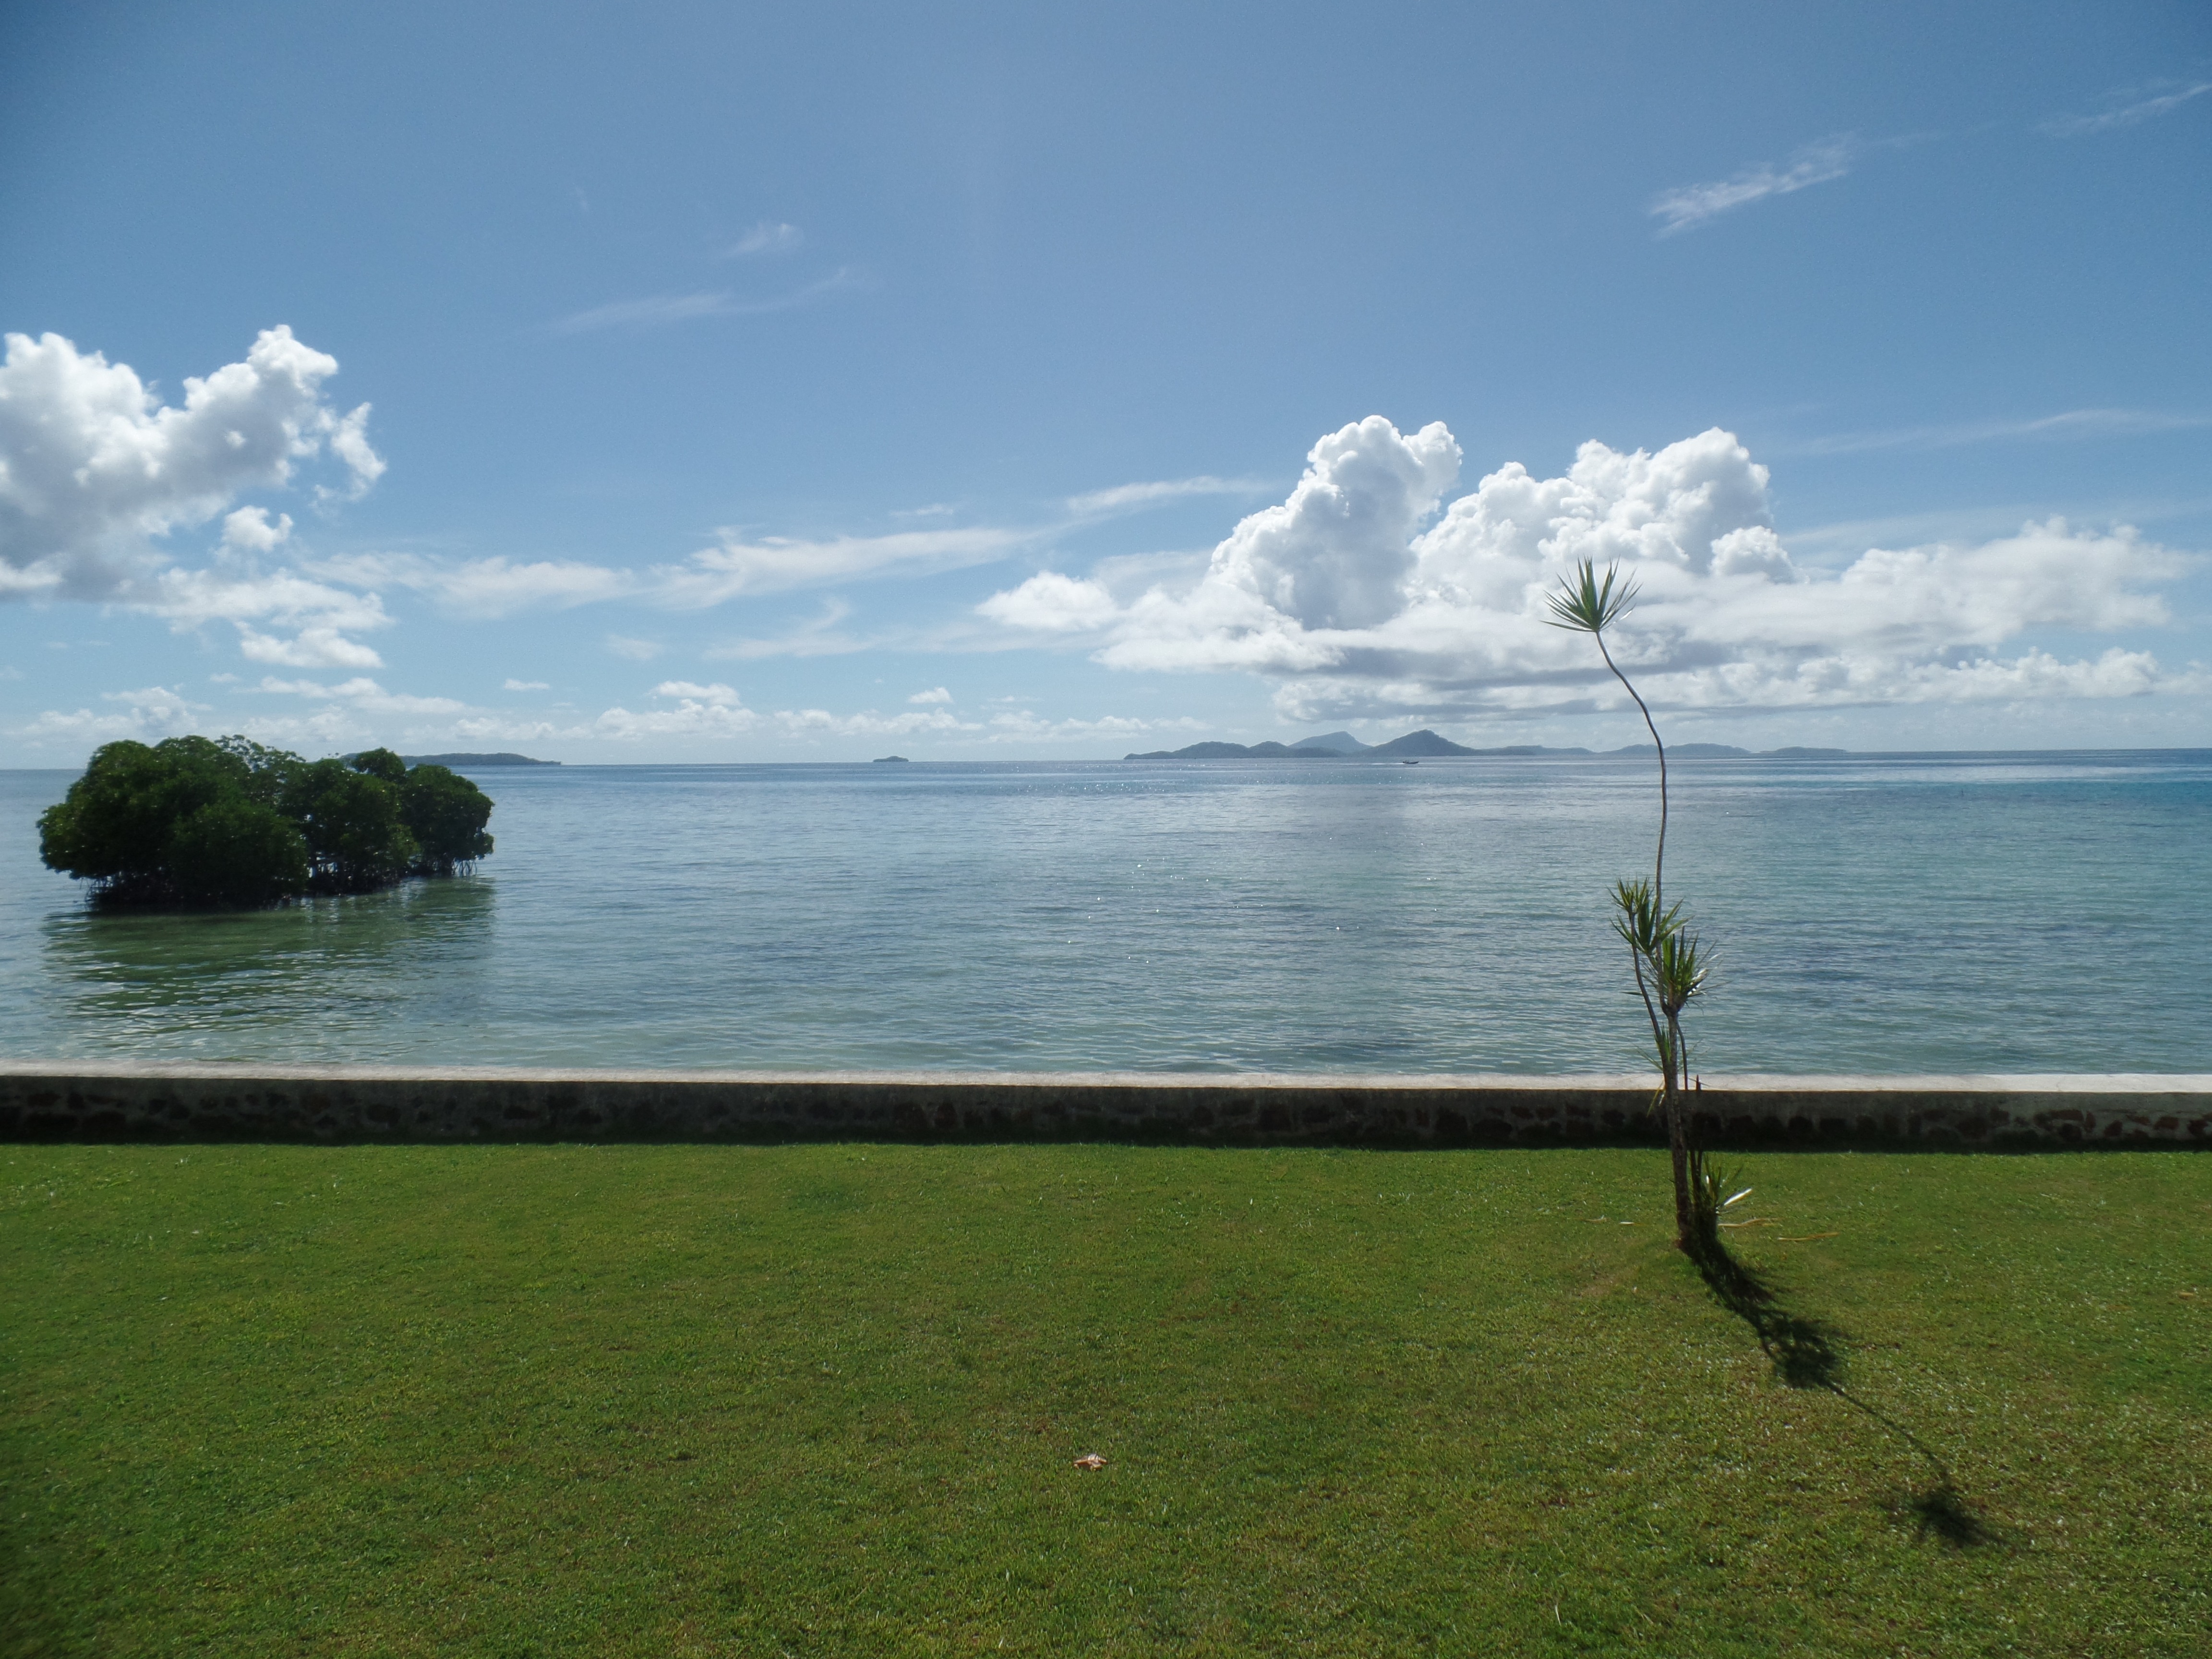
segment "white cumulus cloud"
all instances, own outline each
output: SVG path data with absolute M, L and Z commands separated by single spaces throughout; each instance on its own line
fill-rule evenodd
M 263 664 L 301 668 L 372 668 L 382 665 L 378 653 L 350 635 L 390 625 L 380 596 L 342 588 L 285 570 L 269 574 L 234 575 L 223 572 L 171 567 L 137 583 L 136 606 L 161 616 L 178 631 L 190 631 L 210 623 L 228 622 L 235 628 L 242 656 Z M 289 638 L 256 628 L 258 622 L 293 631 Z
M 240 653 L 249 660 L 276 665 L 300 668 L 364 668 L 382 666 L 382 659 L 374 649 L 350 639 L 331 627 L 320 626 L 304 628 L 289 640 L 259 633 L 242 623 L 238 629 Z
M 154 544 L 176 528 L 204 524 L 223 512 L 242 489 L 289 485 L 297 465 L 329 451 L 344 465 L 354 494 L 370 484 L 384 466 L 366 440 L 367 404 L 343 416 L 323 399 L 322 386 L 339 365 L 279 326 L 262 331 L 243 361 L 184 381 L 182 405 L 163 404 L 130 367 L 80 349 L 63 336 L 7 334 L 5 364 L 0 364 L 0 592 L 133 602 L 143 577 L 167 561 Z M 233 545 L 264 551 L 283 538 L 262 514 L 226 524 Z
M 1009 627 L 1044 633 L 1078 632 L 1102 628 L 1117 619 L 1121 610 L 1111 591 L 1102 582 L 1090 578 L 1078 579 L 1048 570 L 1032 577 L 1015 588 L 991 595 L 977 608 L 981 615 Z
M 246 506 L 228 514 L 224 520 L 223 546 L 230 550 L 249 554 L 270 553 L 288 539 L 294 526 L 289 515 L 281 515 L 273 521 L 267 508 Z
M 703 684 L 685 681 L 671 680 L 653 687 L 653 694 L 655 697 L 691 700 L 718 707 L 737 707 L 742 700 L 732 687 L 720 683 Z
M 341 464 L 348 486 L 318 490 L 321 498 L 358 496 L 385 469 L 366 437 L 367 404 L 342 416 L 321 394 L 338 364 L 279 326 L 262 331 L 244 360 L 184 382 L 181 405 L 162 404 L 132 369 L 51 332 L 37 339 L 11 333 L 0 373 L 0 594 L 118 604 L 162 617 L 180 632 L 228 621 L 249 660 L 295 667 L 376 667 L 381 658 L 351 635 L 389 624 L 378 597 L 261 563 L 291 542 L 294 520 L 259 505 L 229 506 L 242 490 L 289 486 L 299 465 L 327 454 Z M 222 516 L 211 566 L 190 562 L 169 538 Z
M 622 707 L 610 708 L 599 716 L 588 730 L 591 736 L 623 741 L 678 737 L 730 737 L 749 732 L 758 723 L 759 714 L 745 707 L 733 689 L 720 683 L 702 685 L 684 681 L 668 681 L 655 687 L 651 694 L 655 699 L 673 705 L 633 713 Z
M 983 601 L 980 613 L 1006 628 L 1088 642 L 1103 664 L 1129 669 L 1248 669 L 1279 680 L 1278 707 L 1291 720 L 1559 713 L 1614 706 L 1620 695 L 1585 641 L 1547 626 L 1544 599 L 1578 560 L 1621 564 L 1643 589 L 1643 602 L 1620 626 L 1614 650 L 1654 701 L 1670 707 L 1749 709 L 2043 696 L 2112 696 L 2181 685 L 2145 653 L 2117 649 L 2091 661 L 2064 662 L 2034 649 L 2007 659 L 2003 646 L 2038 626 L 2106 631 L 2161 624 L 2167 611 L 2153 584 L 2178 573 L 2182 561 L 2125 528 L 2091 532 L 2054 519 L 1986 542 L 1868 550 L 1834 574 L 1800 567 L 1773 527 L 1766 472 L 1733 435 L 1716 428 L 1650 453 L 1585 444 L 1565 474 L 1543 478 L 1510 463 L 1434 514 L 1455 482 L 1460 450 L 1440 424 L 1408 435 L 1374 416 L 1322 440 L 1287 502 L 1247 517 L 1218 548 L 1196 582 L 1158 582 L 1124 601 L 1101 581 L 1047 572 Z

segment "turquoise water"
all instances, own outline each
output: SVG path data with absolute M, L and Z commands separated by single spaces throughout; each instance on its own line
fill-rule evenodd
M 1640 1018 L 1603 901 L 1610 880 L 1648 867 L 1656 802 L 1648 760 L 630 767 L 483 771 L 500 850 L 475 876 L 245 916 L 103 916 L 37 861 L 34 818 L 70 774 L 0 772 L 1 1042 L 10 1057 L 669 1066 L 1097 1068 L 1556 1072 L 1634 1067 Z M 1713 993 L 1691 1025 L 1703 1072 L 2212 1071 L 2212 751 L 1680 762 L 1668 874 L 1718 954 Z

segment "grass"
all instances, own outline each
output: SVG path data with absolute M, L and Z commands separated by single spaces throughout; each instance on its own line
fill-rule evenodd
M 2180 1152 L 2002 1156 L 1778 1154 L 1751 1161 L 1735 1271 L 1708 1282 L 1669 1246 L 1665 1154 L 1631 1150 L 1396 1153 L 833 1145 L 781 1147 L 0 1147 L 0 1639 L 9 1655 L 1151 1653 L 2202 1654 L 2212 1613 L 2212 1158 Z

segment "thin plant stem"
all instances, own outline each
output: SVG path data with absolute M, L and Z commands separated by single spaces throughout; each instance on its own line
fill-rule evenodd
M 1663 1079 L 1668 1090 L 1672 1088 L 1672 1066 L 1658 1010 L 1652 999 L 1645 975 L 1644 961 L 1641 952 L 1631 944 L 1632 965 L 1638 990 L 1645 1007 L 1655 1039 L 1655 1054 L 1661 1062 Z
M 1663 911 L 1663 858 L 1668 813 L 1668 793 L 1666 753 L 1650 710 L 1625 673 L 1613 661 L 1601 631 L 1592 632 L 1607 666 L 1636 703 L 1652 737 L 1657 754 L 1662 809 L 1656 854 L 1653 892 L 1655 905 Z
M 1632 971 L 1650 1024 L 1662 1073 L 1662 1088 L 1656 1102 L 1665 1117 L 1674 1175 L 1678 1247 L 1694 1250 L 1698 1239 L 1689 1189 L 1694 1156 L 1690 1146 L 1686 1099 L 1687 1056 L 1679 1016 L 1682 1004 L 1697 994 L 1705 974 L 1698 963 L 1696 939 L 1677 937 L 1681 923 L 1664 908 L 1663 867 L 1670 799 L 1666 750 L 1649 707 L 1611 653 L 1603 631 L 1634 604 L 1638 589 L 1632 579 L 1616 588 L 1618 566 L 1609 566 L 1601 585 L 1593 560 L 1584 560 L 1549 600 L 1551 624 L 1591 635 L 1608 669 L 1634 702 L 1653 740 L 1659 771 L 1661 811 L 1651 884 L 1617 883 L 1615 895 L 1624 919 L 1616 924 L 1631 946 Z

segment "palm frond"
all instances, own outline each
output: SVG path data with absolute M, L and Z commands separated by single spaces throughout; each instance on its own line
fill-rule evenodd
M 1573 576 L 1562 578 L 1559 591 L 1546 597 L 1550 625 L 1598 635 L 1634 605 L 1640 591 L 1634 580 L 1620 579 L 1618 564 L 1609 564 L 1601 579 L 1591 559 L 1581 560 Z
M 1702 993 L 1711 966 L 1703 958 L 1698 937 L 1685 931 L 1672 909 L 1665 919 L 1669 926 L 1647 958 L 1652 971 L 1657 999 L 1663 1012 L 1671 1018 L 1677 1017 L 1686 1004 Z
M 1611 895 L 1617 913 L 1613 923 L 1616 933 L 1655 969 L 1662 941 L 1679 933 L 1684 925 L 1679 903 L 1662 910 L 1650 880 L 1640 878 L 1617 881 Z

